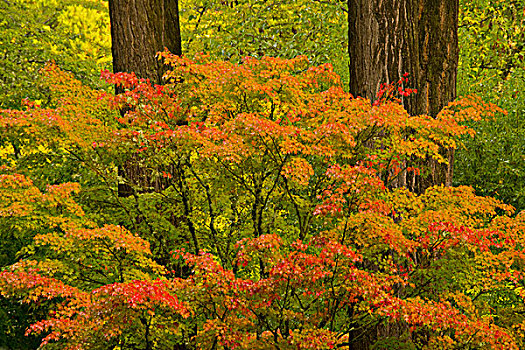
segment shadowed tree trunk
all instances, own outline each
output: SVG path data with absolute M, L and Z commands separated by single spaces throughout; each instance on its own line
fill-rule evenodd
M 165 65 L 155 57 L 157 52 L 162 51 L 166 48 L 172 53 L 180 56 L 182 54 L 179 15 L 178 0 L 109 0 L 109 9 L 111 28 L 113 67 L 113 72 L 133 72 L 140 78 L 147 78 L 154 84 L 161 84 L 163 75 L 166 70 Z M 149 174 L 144 169 L 130 161 L 130 164 L 119 168 L 119 175 L 140 187 L 151 187 Z M 119 196 L 126 197 L 133 194 L 133 190 L 129 183 L 120 183 L 118 187 Z M 123 92 L 117 88 L 116 93 Z
M 409 87 L 417 89 L 418 93 L 404 99 L 403 103 L 410 115 L 426 114 L 435 117 L 443 107 L 456 98 L 456 79 L 459 53 L 457 32 L 459 4 L 457 0 L 348 0 L 350 92 L 355 96 L 360 96 L 375 100 L 381 83 L 396 83 L 405 73 L 409 73 Z M 407 181 L 401 178 L 400 185 L 404 185 L 419 193 L 432 185 L 439 184 L 451 185 L 453 170 L 453 150 L 443 150 L 444 157 L 449 159 L 449 166 L 430 161 L 427 165 L 431 171 L 431 176 Z
M 109 9 L 111 28 L 113 67 L 113 72 L 134 72 L 138 78 L 148 79 L 153 84 L 163 84 L 162 76 L 169 68 L 156 58 L 156 54 L 166 48 L 175 55 L 182 56 L 178 0 L 109 0 Z M 118 168 L 119 176 L 127 181 L 118 185 L 118 196 L 123 197 L 128 197 L 137 193 L 135 187 L 141 192 L 162 191 L 171 185 L 171 181 L 153 176 L 152 171 L 141 164 L 140 159 L 126 159 Z M 170 269 L 175 270 L 170 260 L 172 250 L 177 242 L 165 237 L 164 232 L 154 233 L 149 238 L 156 261 Z M 172 216 L 168 221 L 175 226 L 183 224 L 187 219 L 183 217 Z M 178 266 L 180 276 L 188 273 L 187 266 Z M 185 344 L 174 345 L 174 349 L 183 350 L 189 347 Z M 153 346 L 148 340 L 148 332 L 145 337 L 145 345 L 148 350 Z M 173 164 L 165 170 L 171 173 L 177 173 Z M 138 214 L 136 221 L 141 222 L 144 218 Z M 116 87 L 116 94 L 124 91 Z
M 459 4 L 457 0 L 348 0 L 349 71 L 350 75 L 349 90 L 354 96 L 361 96 L 374 101 L 382 83 L 397 83 L 405 72 L 409 74 L 408 87 L 416 88 L 418 93 L 401 100 L 410 115 L 426 114 L 435 117 L 441 109 L 456 98 L 456 79 L 459 53 L 457 32 Z M 429 170 L 430 175 L 407 177 L 406 171 L 399 178 L 395 186 L 405 186 L 417 193 L 423 193 L 426 188 L 438 184 L 451 185 L 453 172 L 453 149 L 443 149 L 442 153 L 449 162 L 448 166 L 431 160 L 416 164 Z M 368 349 L 379 340 L 390 338 L 397 339 L 408 331 L 403 322 L 379 324 L 351 332 L 349 349 L 356 350 Z

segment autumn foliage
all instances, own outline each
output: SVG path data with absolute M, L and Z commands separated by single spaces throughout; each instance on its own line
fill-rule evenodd
M 246 58 L 241 64 L 209 61 L 204 55 L 191 60 L 164 53 L 163 58 L 172 67 L 163 86 L 153 86 L 132 74 L 103 72 L 105 80 L 127 90 L 119 96 L 89 89 L 52 65 L 43 72 L 54 95 L 46 107 L 28 102 L 24 111 L 3 110 L 0 119 L 4 147 L 0 180 L 0 226 L 25 243 L 0 272 L 0 294 L 11 301 L 46 305 L 48 317 L 29 326 L 26 333 L 41 335 L 44 348 L 75 349 L 328 349 L 333 348 L 436 349 L 475 348 L 516 349 L 523 344 L 525 215 L 513 216 L 513 208 L 493 199 L 476 196 L 471 188 L 432 187 L 422 194 L 414 194 L 399 184 L 423 175 L 430 170 L 413 166 L 419 158 L 444 162 L 439 147 L 457 147 L 458 137 L 472 132 L 463 122 L 492 116 L 498 109 L 471 96 L 448 105 L 436 118 L 409 115 L 387 90 L 375 103 L 347 94 L 330 65 L 310 67 L 305 59 Z M 130 196 L 119 196 L 118 186 L 128 188 Z M 401 96 L 409 98 L 410 90 L 400 87 Z

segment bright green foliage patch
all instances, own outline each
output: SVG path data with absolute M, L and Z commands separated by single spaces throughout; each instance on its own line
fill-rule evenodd
M 475 138 L 467 137 L 464 141 L 465 147 L 459 148 L 456 155 L 454 181 L 457 184 L 468 184 L 474 186 L 478 194 L 493 196 L 513 205 L 519 210 L 525 209 L 525 137 L 524 133 L 525 117 L 525 56 L 525 2 L 521 0 L 513 1 L 489 0 L 484 1 L 462 1 L 461 5 L 459 29 L 460 47 L 460 65 L 458 73 L 458 95 L 475 94 L 504 108 L 508 114 L 499 114 L 493 119 L 471 125 L 476 132 Z
M 181 31 L 183 39 L 183 53 L 190 56 L 200 52 L 209 53 L 214 58 L 238 62 L 247 56 L 258 57 L 266 56 L 288 58 L 304 55 L 315 65 L 331 63 L 338 74 L 342 76 L 344 81 L 348 81 L 348 48 L 346 3 L 338 1 L 311 1 L 307 0 L 289 1 L 272 0 L 268 1 L 260 1 L 244 0 L 236 1 L 202 0 L 196 1 L 182 0 L 180 4 L 182 25 Z
M 107 13 L 107 2 L 100 0 L 51 1 L 45 0 L 10 0 L 0 2 L 0 108 L 20 108 L 22 99 L 26 98 L 46 104 L 49 95 L 43 86 L 38 83 L 39 76 L 38 72 L 48 61 L 53 60 L 64 69 L 72 72 L 84 82 L 92 86 L 101 87 L 100 70 L 111 66 L 111 42 L 109 30 L 109 17 Z

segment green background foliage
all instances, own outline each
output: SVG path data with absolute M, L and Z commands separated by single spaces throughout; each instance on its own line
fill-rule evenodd
M 471 125 L 477 133 L 474 137 L 464 138 L 464 147 L 460 147 L 456 152 L 454 183 L 472 185 L 480 195 L 493 196 L 513 205 L 519 210 L 525 209 L 525 93 L 525 58 L 525 1 L 521 0 L 504 1 L 498 0 L 467 0 L 461 1 L 459 28 L 460 64 L 458 72 L 458 95 L 476 94 L 486 101 L 493 102 L 507 111 L 508 115 L 500 114 L 494 119 L 478 122 Z
M 290 1 L 272 0 L 268 1 L 254 0 L 223 1 L 219 0 L 181 0 L 181 32 L 183 39 L 183 53 L 190 55 L 200 52 L 210 53 L 212 57 L 238 62 L 246 56 L 261 57 L 265 56 L 291 58 L 301 55 L 307 56 L 312 64 L 317 65 L 325 63 L 332 63 L 337 73 L 342 76 L 343 81 L 348 81 L 348 68 L 347 61 L 348 53 L 346 1 L 318 1 L 304 0 Z
M 22 99 L 27 98 L 45 103 L 49 95 L 42 85 L 38 84 L 39 71 L 47 61 L 54 61 L 65 70 L 72 72 L 85 83 L 96 88 L 103 85 L 100 79 L 100 70 L 111 68 L 111 43 L 109 29 L 109 18 L 107 10 L 107 2 L 100 0 L 76 0 L 70 1 L 48 0 L 8 0 L 0 2 L 0 108 L 20 108 Z

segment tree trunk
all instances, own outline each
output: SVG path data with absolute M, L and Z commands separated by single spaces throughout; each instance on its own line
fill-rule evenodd
M 162 76 L 169 68 L 156 58 L 156 54 L 166 48 L 172 53 L 178 56 L 182 55 L 178 0 L 109 0 L 109 10 L 111 26 L 113 65 L 113 72 L 133 72 L 140 78 L 148 79 L 153 84 L 163 84 Z M 171 185 L 171 180 L 153 175 L 159 172 L 147 167 L 141 163 L 141 159 L 137 156 L 122 161 L 118 168 L 118 176 L 125 180 L 118 182 L 118 197 L 126 197 L 146 192 L 160 192 Z M 171 252 L 174 248 L 175 241 L 162 237 L 162 233 L 150 233 L 151 250 L 155 253 L 156 262 L 170 268 Z M 172 216 L 168 221 L 176 226 L 184 222 L 184 218 Z M 134 220 L 138 223 L 143 222 L 144 218 L 140 213 Z M 175 173 L 173 166 L 161 169 L 171 173 Z M 124 91 L 116 87 L 116 94 Z M 122 115 L 127 111 L 121 110 Z
M 140 78 L 149 79 L 152 84 L 162 84 L 162 77 L 167 68 L 164 64 L 155 57 L 158 51 L 163 51 L 166 47 L 172 54 L 182 55 L 179 16 L 178 0 L 109 0 L 109 10 L 111 26 L 113 68 L 113 72 L 133 72 Z M 126 179 L 129 183 L 118 183 L 118 194 L 122 197 L 127 197 L 133 194 L 133 189 L 130 183 L 146 188 L 150 182 L 149 179 L 150 175 L 146 170 L 135 164 L 130 159 L 129 164 L 119 167 L 119 176 Z M 122 93 L 120 89 L 116 87 L 116 93 Z
M 409 87 L 417 89 L 418 93 L 402 100 L 404 105 L 410 115 L 426 114 L 435 117 L 441 109 L 456 98 L 456 79 L 459 53 L 457 32 L 459 4 L 458 0 L 348 0 L 350 92 L 355 96 L 362 96 L 374 101 L 381 83 L 396 83 L 405 73 L 409 73 Z M 417 183 L 406 184 L 418 193 L 433 185 L 438 184 L 452 185 L 453 150 L 443 150 L 444 155 L 449 159 L 449 164 L 445 165 L 430 161 L 427 165 L 431 171 L 431 177 L 418 179 Z
M 155 57 L 156 53 L 166 48 L 172 53 L 179 56 L 182 54 L 178 4 L 178 0 L 109 0 L 109 8 L 111 27 L 113 66 L 113 72 L 135 72 L 138 77 L 149 79 L 153 83 L 162 84 L 162 76 L 165 71 L 164 64 Z
M 409 74 L 408 87 L 417 89 L 417 93 L 401 100 L 410 115 L 426 114 L 435 117 L 441 109 L 456 98 L 456 79 L 459 53 L 457 32 L 459 4 L 458 0 L 348 0 L 349 71 L 350 75 L 349 90 L 354 96 L 361 96 L 374 101 L 382 83 L 397 83 L 405 72 Z M 427 187 L 438 184 L 452 185 L 453 150 L 443 149 L 443 154 L 449 161 L 448 165 L 438 163 L 432 160 L 424 160 L 418 166 L 430 170 L 430 175 L 409 179 L 405 176 L 398 179 L 397 186 L 405 186 L 417 193 L 423 193 Z M 354 350 L 368 349 L 380 339 L 401 337 L 407 330 L 407 326 L 401 322 L 396 323 L 379 323 L 356 337 L 350 348 Z

